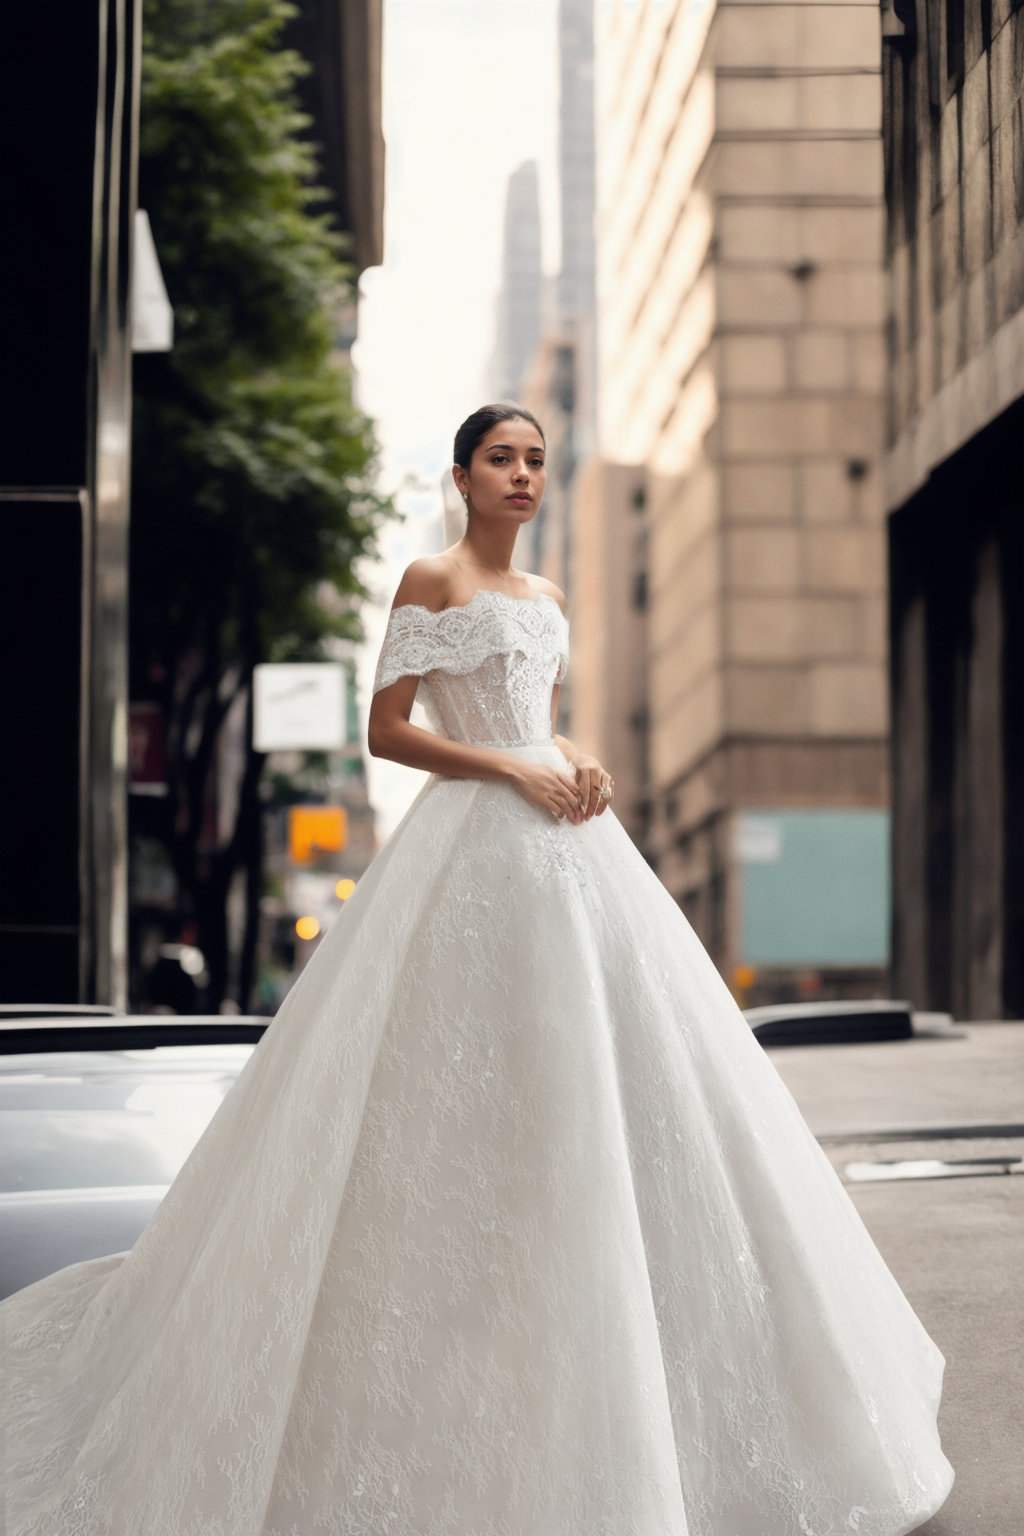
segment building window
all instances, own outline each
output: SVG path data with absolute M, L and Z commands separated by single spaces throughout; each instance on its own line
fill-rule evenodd
M 890 7 L 882 12 L 883 53 L 882 58 L 883 91 L 885 199 L 888 218 L 887 233 L 889 251 L 915 238 L 917 221 L 917 192 L 918 140 L 915 101 L 916 73 L 919 66 L 916 45 L 916 14 L 905 0 L 891 0 Z
M 964 77 L 964 64 L 965 0 L 945 0 L 945 30 L 947 95 L 952 93 L 962 84 Z
M 949 97 L 963 84 L 964 68 L 965 0 L 926 0 L 928 76 L 930 103 L 934 111 L 941 111 Z
M 649 531 L 647 526 L 643 525 L 637 531 L 634 543 L 632 598 L 633 607 L 640 612 L 646 610 L 648 603 L 648 555 Z
M 559 346 L 556 351 L 554 376 L 552 393 L 561 410 L 567 415 L 571 415 L 575 407 L 575 357 L 573 348 L 569 346 Z

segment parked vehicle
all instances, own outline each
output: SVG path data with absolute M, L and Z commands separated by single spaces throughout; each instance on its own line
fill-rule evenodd
M 258 1017 L 116 1016 L 102 1009 L 5 1008 L 0 1008 L 0 1298 L 70 1264 L 126 1250 L 133 1245 L 270 1022 Z
M 262 1017 L 116 1016 L 102 1008 L 1 1007 L 0 1012 L 0 1298 L 74 1262 L 128 1250 L 138 1238 L 270 1021 Z M 918 1032 L 907 1002 L 875 1001 L 780 1005 L 749 1010 L 745 1017 L 764 1046 L 907 1038 Z
M 916 1033 L 912 1005 L 906 1001 L 866 999 L 853 1001 L 808 1002 L 770 1005 L 745 1010 L 745 1017 L 759 1043 L 766 1047 L 781 1045 L 859 1043 L 911 1038 Z

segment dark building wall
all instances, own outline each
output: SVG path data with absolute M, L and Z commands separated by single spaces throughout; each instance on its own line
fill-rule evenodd
M 917 1004 L 976 1019 L 1024 1015 L 1024 617 L 1019 591 L 1024 568 L 1024 401 L 1014 406 L 932 474 L 926 486 L 891 518 L 894 781 L 894 969 L 897 990 Z
M 0 624 L 0 1000 L 11 1002 L 124 1002 L 125 921 L 126 563 L 130 381 L 128 322 L 130 239 L 134 209 L 141 7 L 137 0 L 57 0 L 46 7 L 10 0 L 0 7 L 0 187 L 5 225 L 0 252 Z
M 0 502 L 0 709 L 4 725 L 0 757 L 0 1000 L 78 1002 L 87 955 L 82 950 L 84 904 L 80 878 L 80 830 L 83 810 L 79 772 L 82 741 L 81 684 L 85 510 L 78 500 L 9 499 Z
M 88 453 L 88 376 L 96 104 L 97 22 L 95 6 L 64 4 L 49 10 L 49 24 L 41 24 L 39 7 L 7 2 L 0 10 L 2 57 L 0 188 L 6 231 L 0 246 L 0 345 L 4 362 L 0 372 L 0 482 L 10 485 L 54 484 L 85 485 Z M 60 32 L 62 45 L 54 48 L 54 28 Z
M 283 42 L 303 55 L 310 66 L 309 73 L 299 79 L 298 88 L 303 107 L 312 119 L 311 134 L 319 148 L 323 179 L 339 227 L 351 235 L 351 257 L 359 271 L 383 262 L 384 146 L 381 107 L 382 0 L 297 0 L 297 10 L 285 29 Z
M 1024 1015 L 1024 850 L 1024 790 L 1022 538 L 1024 483 L 1024 10 L 1012 0 L 892 0 L 883 6 L 886 187 L 891 282 L 889 447 L 886 470 L 890 539 L 894 814 L 894 985 L 917 1004 L 976 1018 Z

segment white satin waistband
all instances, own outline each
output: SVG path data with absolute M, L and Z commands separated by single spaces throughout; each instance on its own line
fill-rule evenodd
M 529 760 L 550 760 L 562 764 L 566 760 L 552 737 L 547 737 L 530 742 L 507 746 L 487 743 L 489 749 L 504 752 Z

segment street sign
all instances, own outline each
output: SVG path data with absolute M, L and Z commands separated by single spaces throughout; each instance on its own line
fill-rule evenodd
M 260 752 L 300 750 L 340 750 L 345 744 L 345 668 L 339 663 L 292 663 L 288 664 L 261 664 L 254 669 L 254 719 L 253 746 Z
M 174 317 L 164 281 L 147 213 L 142 209 L 136 209 L 134 231 L 135 239 L 132 290 L 132 352 L 137 353 L 168 352 L 172 350 Z

